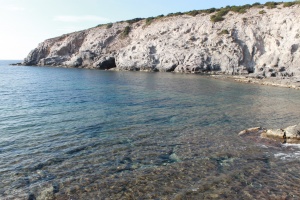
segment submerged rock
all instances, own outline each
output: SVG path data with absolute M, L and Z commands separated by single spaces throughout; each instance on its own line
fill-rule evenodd
M 257 132 L 263 129 L 260 127 L 256 127 L 252 128 L 246 129 L 242 131 L 237 135 L 241 135 L 239 136 L 244 135 L 250 133 Z
M 22 66 L 24 64 L 20 63 L 13 63 L 9 65 L 13 66 Z

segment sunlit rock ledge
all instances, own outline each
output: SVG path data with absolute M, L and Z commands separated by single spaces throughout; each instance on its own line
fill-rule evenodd
M 250 128 L 242 131 L 237 135 L 241 136 L 245 136 L 259 133 L 260 135 L 260 137 L 267 139 L 271 139 L 275 140 L 280 141 L 283 143 L 299 143 L 300 145 L 300 123 L 297 125 L 289 126 L 283 129 L 266 129 L 259 127 Z

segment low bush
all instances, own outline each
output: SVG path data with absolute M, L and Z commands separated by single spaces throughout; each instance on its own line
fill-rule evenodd
M 177 12 L 175 13 L 170 13 L 166 16 L 178 16 L 183 15 L 185 14 L 181 12 Z
M 140 21 L 144 19 L 145 18 L 136 18 L 132 19 L 125 21 L 130 24 L 132 24 Z
M 229 33 L 229 31 L 225 29 L 223 30 L 219 33 L 217 34 L 220 35 L 228 35 Z
M 226 9 L 221 9 L 221 10 L 217 12 L 217 16 L 218 16 L 222 17 L 226 15 L 230 10 L 225 8 Z
M 164 15 L 159 15 L 155 17 L 150 17 L 146 18 L 146 22 L 145 26 L 149 26 L 155 19 L 159 19 L 164 17 Z
M 215 22 L 219 22 L 224 20 L 223 16 L 224 16 L 228 13 L 230 9 L 228 8 L 224 8 L 220 9 L 215 15 L 212 15 L 210 19 L 211 19 L 211 21 L 215 23 Z
M 122 32 L 121 34 L 122 38 L 124 38 L 128 36 L 131 30 L 130 26 L 126 26 Z
M 222 21 L 225 19 L 221 16 L 216 15 L 212 15 L 210 18 L 212 22 L 215 22 L 213 23 Z
M 194 10 L 186 13 L 188 15 L 195 16 L 201 13 L 199 12 L 201 11 Z
M 204 13 L 210 13 L 208 14 L 216 12 L 218 10 L 215 8 L 211 8 L 206 10 L 205 9 Z
M 283 7 L 288 7 L 292 6 L 296 4 L 296 2 L 287 2 L 283 4 Z
M 230 9 L 231 11 L 239 13 L 241 9 L 241 7 L 239 6 L 232 6 Z
M 271 9 L 276 8 L 278 3 L 274 2 L 266 2 L 265 5 L 268 9 Z
M 173 14 L 175 15 L 173 16 L 179 16 L 185 14 L 181 12 L 177 12 Z
M 107 29 L 110 29 L 113 25 L 113 23 L 108 23 L 106 26 Z
M 258 2 L 252 4 L 253 7 L 262 5 Z
M 259 14 L 265 14 L 267 12 L 265 10 L 261 10 L 260 12 L 259 10 Z
M 146 26 L 150 25 L 153 21 L 155 18 L 153 17 L 148 17 L 150 18 L 146 18 Z
M 248 8 L 247 7 L 235 6 L 233 8 L 232 6 L 230 10 L 237 13 L 246 13 L 246 12 Z

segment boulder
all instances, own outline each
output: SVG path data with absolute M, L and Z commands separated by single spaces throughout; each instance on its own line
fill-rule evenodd
M 284 129 L 269 129 L 265 131 L 261 134 L 262 137 L 267 138 L 271 138 L 284 139 L 299 140 L 300 142 L 300 124 L 296 125 L 295 125 L 287 127 Z
M 278 141 L 284 143 L 300 143 L 300 124 L 297 125 L 289 126 L 283 129 L 264 129 L 266 128 L 257 127 L 246 129 L 238 133 L 239 136 L 241 136 L 254 139 L 256 141 L 261 141 L 257 138 L 266 139 L 270 139 L 276 141 Z

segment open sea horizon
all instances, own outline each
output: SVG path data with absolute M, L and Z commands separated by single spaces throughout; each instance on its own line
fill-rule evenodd
M 23 66 L 8 66 L 19 61 L 0 61 L 0 199 L 178 199 L 300 199 L 300 145 L 288 145 L 262 139 L 258 137 L 246 138 L 238 136 L 239 132 L 245 129 L 259 126 L 267 128 L 284 128 L 291 125 L 299 124 L 300 108 L 300 91 L 284 88 L 239 83 L 225 80 L 218 80 L 204 76 L 192 74 L 102 71 L 85 69 Z

